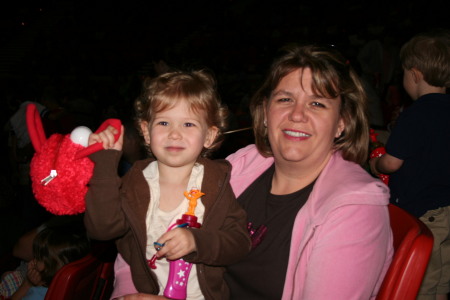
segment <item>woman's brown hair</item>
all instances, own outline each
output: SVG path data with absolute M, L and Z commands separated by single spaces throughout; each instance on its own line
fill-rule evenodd
M 253 119 L 253 127 L 256 145 L 260 153 L 266 157 L 273 155 L 267 135 L 267 130 L 264 125 L 264 111 L 273 91 L 284 77 L 295 70 L 309 68 L 312 74 L 312 91 L 318 95 L 331 99 L 341 97 L 340 117 L 344 120 L 345 128 L 340 137 L 336 138 L 334 142 L 334 149 L 342 151 L 344 159 L 361 164 L 367 161 L 369 138 L 369 128 L 366 107 L 366 95 L 358 75 L 351 67 L 348 61 L 335 49 L 311 45 L 301 46 L 295 45 L 283 49 L 283 54 L 273 62 L 263 83 L 252 98 L 250 107 Z

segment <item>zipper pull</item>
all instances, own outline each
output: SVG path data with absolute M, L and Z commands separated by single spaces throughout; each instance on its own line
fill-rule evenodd
M 56 170 L 51 170 L 50 175 L 41 180 L 41 183 L 45 186 L 53 180 L 57 175 L 57 174 Z

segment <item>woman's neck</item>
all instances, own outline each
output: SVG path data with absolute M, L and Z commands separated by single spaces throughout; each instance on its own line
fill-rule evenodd
M 331 157 L 331 152 L 330 155 L 320 162 L 316 163 L 294 162 L 275 160 L 275 169 L 272 184 L 271 193 L 277 195 L 283 195 L 295 192 L 305 187 L 314 181 L 319 175 L 328 162 Z

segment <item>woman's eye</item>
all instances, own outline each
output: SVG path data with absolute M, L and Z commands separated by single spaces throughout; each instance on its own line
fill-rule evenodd
M 312 102 L 312 106 L 316 107 L 320 107 L 324 108 L 325 106 L 325 105 L 319 102 Z
M 276 101 L 278 102 L 288 102 L 292 100 L 289 98 L 281 98 Z

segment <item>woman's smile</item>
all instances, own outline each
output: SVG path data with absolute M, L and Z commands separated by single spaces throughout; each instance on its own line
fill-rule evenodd
M 302 140 L 310 137 L 311 135 L 304 132 L 290 129 L 283 130 L 283 132 L 289 137 L 297 138 L 301 138 Z

